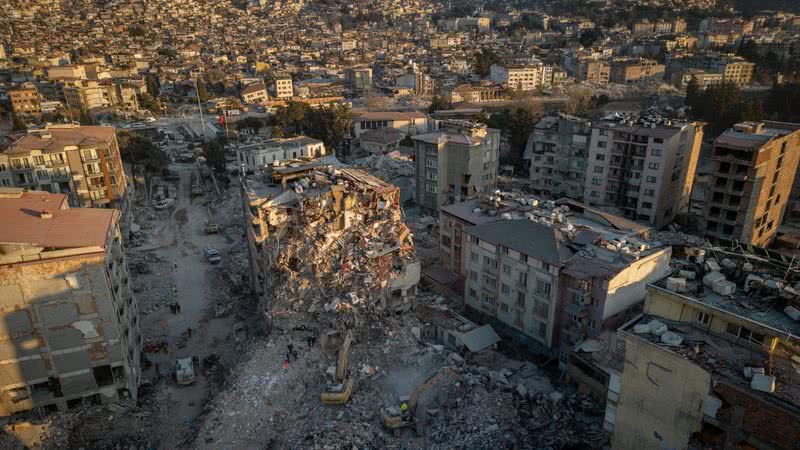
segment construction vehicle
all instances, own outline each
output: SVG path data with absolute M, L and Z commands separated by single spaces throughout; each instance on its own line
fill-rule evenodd
M 204 226 L 204 230 L 206 234 L 214 234 L 219 233 L 220 230 L 218 224 L 210 220 L 206 220 Z
M 392 408 L 383 411 L 383 422 L 385 427 L 390 430 L 394 430 L 395 435 L 399 435 L 401 429 L 405 427 L 414 426 L 416 434 L 419 434 L 418 423 L 416 417 L 416 406 L 421 395 L 440 381 L 446 376 L 449 376 L 455 380 L 460 382 L 464 381 L 463 377 L 448 367 L 443 367 L 440 370 L 414 389 L 408 397 L 400 397 L 400 408 Z
M 346 335 L 342 344 L 338 352 L 338 359 L 333 383 L 327 383 L 321 395 L 321 399 L 322 403 L 330 405 L 344 405 L 349 399 L 352 393 L 354 380 L 347 376 L 347 370 L 348 354 L 353 338 L 352 330 L 349 330 Z

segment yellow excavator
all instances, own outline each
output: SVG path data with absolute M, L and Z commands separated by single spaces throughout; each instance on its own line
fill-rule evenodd
M 338 359 L 335 374 L 335 379 L 333 383 L 327 383 L 321 395 L 321 399 L 322 403 L 330 405 L 344 405 L 349 399 L 352 394 L 354 379 L 347 377 L 347 371 L 348 353 L 354 336 L 351 329 L 347 333 L 338 353 Z
M 395 435 L 399 435 L 400 430 L 405 427 L 414 425 L 416 433 L 419 434 L 418 425 L 416 418 L 416 407 L 420 396 L 446 376 L 448 376 L 458 381 L 463 382 L 463 377 L 448 367 L 443 367 L 424 382 L 415 388 L 407 398 L 400 397 L 400 415 L 383 410 L 383 422 L 385 427 L 390 430 L 394 430 Z

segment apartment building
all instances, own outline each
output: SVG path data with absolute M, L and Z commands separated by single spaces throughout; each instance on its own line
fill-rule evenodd
M 139 352 L 143 343 L 139 323 L 139 310 L 130 285 L 128 269 L 118 222 L 120 213 L 113 209 L 69 208 L 65 195 L 11 188 L 0 189 L 0 214 L 4 218 L 0 224 L 0 303 L 0 347 L 3 355 L 0 364 L 0 416 L 33 410 L 45 412 L 63 411 L 88 403 L 105 403 L 124 398 L 136 399 L 141 373 Z
M 13 113 L 18 116 L 39 116 L 42 114 L 41 101 L 38 91 L 33 83 L 25 83 L 16 88 L 9 90 L 8 95 L 11 105 Z
M 693 78 L 697 83 L 698 87 L 702 89 L 706 89 L 712 86 L 720 85 L 724 83 L 724 75 L 721 73 L 711 73 L 698 69 L 688 69 L 690 70 L 680 72 L 674 75 L 673 79 L 673 83 L 679 87 L 686 87 L 691 81 Z
M 86 68 L 82 65 L 62 65 L 60 66 L 52 66 L 47 68 L 47 80 L 87 80 Z
M 624 325 L 619 332 L 625 342 L 625 354 L 618 401 L 614 411 L 606 416 L 614 421 L 613 448 L 623 450 L 649 448 L 730 448 L 795 449 L 800 438 L 800 380 L 796 361 L 800 360 L 800 330 L 797 293 L 789 287 L 798 281 L 794 272 L 782 262 L 726 252 L 722 271 L 711 271 L 703 275 L 703 259 L 685 271 L 695 275 L 693 280 L 675 274 L 649 285 L 642 316 Z M 706 268 L 719 269 L 719 265 L 710 261 Z M 777 284 L 766 279 L 786 281 Z
M 642 20 L 633 24 L 632 30 L 634 35 L 639 36 L 654 34 L 677 34 L 686 32 L 687 23 L 684 19 L 679 18 L 673 21 L 656 21 L 654 22 L 647 19 Z
M 741 57 L 729 54 L 715 53 L 706 53 L 695 55 L 687 55 L 677 56 L 668 60 L 667 65 L 668 76 L 672 79 L 673 83 L 684 81 L 686 74 L 694 70 L 701 70 L 710 74 L 721 74 L 723 82 L 732 83 L 740 87 L 751 83 L 755 68 L 755 64 L 748 61 Z
M 509 92 L 501 86 L 494 85 L 488 86 L 485 85 L 475 86 L 467 84 L 462 84 L 452 88 L 449 93 L 449 101 L 452 103 L 459 103 L 463 102 L 474 103 L 482 103 L 509 100 Z
M 512 90 L 516 90 L 529 91 L 544 88 L 551 87 L 553 82 L 553 68 L 542 64 L 520 65 L 509 65 L 503 66 L 495 64 L 490 67 L 490 72 L 489 79 Z
M 111 84 L 105 84 L 90 80 L 88 81 L 78 80 L 65 83 L 63 90 L 63 95 L 68 106 L 76 110 L 85 109 L 90 109 L 109 107 L 116 104 L 115 100 L 116 98 L 114 86 Z
M 271 139 L 263 142 L 239 145 L 235 150 L 239 164 L 248 172 L 256 171 L 272 165 L 277 162 L 301 158 L 319 158 L 328 154 L 322 141 L 304 136 L 299 136 L 294 138 L 276 139 Z
M 8 159 L 6 170 L 12 174 L 14 186 L 50 192 L 67 194 L 71 204 L 83 207 L 107 207 L 120 209 L 125 222 L 128 212 L 127 186 L 114 127 L 63 125 L 51 125 L 44 129 L 31 131 L 10 145 L 3 153 Z
M 425 209 L 436 211 L 442 206 L 471 198 L 496 186 L 500 141 L 500 131 L 488 128 L 484 125 L 462 120 L 447 120 L 442 123 L 441 129 L 437 132 L 412 136 L 414 143 L 416 159 L 416 171 L 417 201 Z
M 532 210 L 519 219 L 500 220 L 464 229 L 466 245 L 464 265 L 469 272 L 465 282 L 465 304 L 479 322 L 489 323 L 501 333 L 533 352 L 557 357 L 566 367 L 570 346 L 622 323 L 628 311 L 644 300 L 646 284 L 663 276 L 669 269 L 671 249 L 667 247 L 652 247 L 634 233 L 623 238 L 617 229 L 604 224 L 608 216 L 597 216 L 593 209 L 581 210 L 585 206 L 572 201 L 567 208 L 551 206 Z M 574 206 L 581 216 L 568 217 Z
M 274 87 L 275 97 L 279 99 L 290 98 L 294 96 L 293 89 L 293 85 L 292 78 L 286 74 L 281 76 L 277 76 L 275 80 Z
M 652 59 L 642 58 L 615 58 L 611 63 L 609 80 L 616 83 L 630 83 L 648 80 L 659 80 L 663 79 L 665 72 L 665 66 Z
M 530 167 L 531 187 L 534 194 L 549 198 L 560 198 L 565 197 L 579 200 L 583 198 L 591 132 L 591 124 L 589 120 L 561 114 L 557 116 L 546 116 L 538 122 L 529 138 L 523 158 L 527 160 Z
M 351 68 L 346 70 L 345 71 L 345 80 L 356 95 L 363 95 L 370 92 L 372 88 L 373 75 L 371 68 Z
M 703 134 L 703 124 L 672 121 L 658 117 L 617 117 L 612 119 L 595 122 L 592 126 L 583 201 L 593 206 L 614 206 L 621 209 L 625 217 L 660 228 L 672 222 L 675 216 L 687 210 Z
M 587 81 L 602 84 L 609 84 L 611 73 L 611 67 L 610 63 L 604 60 L 590 59 L 580 59 L 575 65 L 574 76 L 577 81 Z
M 714 141 L 712 157 L 714 168 L 704 211 L 705 235 L 716 242 L 736 242 L 764 247 L 771 243 L 783 218 L 792 188 L 800 157 L 800 124 L 763 121 L 739 123 L 725 132 Z
M 425 113 L 418 112 L 373 111 L 375 112 L 364 112 L 353 116 L 350 131 L 350 138 L 357 138 L 368 131 L 387 127 L 396 129 L 402 131 L 409 136 L 426 133 L 432 130 L 433 122 Z
M 242 89 L 241 96 L 245 103 L 254 104 L 258 104 L 263 103 L 269 100 L 269 95 L 266 86 L 262 80 L 258 82 L 249 84 Z

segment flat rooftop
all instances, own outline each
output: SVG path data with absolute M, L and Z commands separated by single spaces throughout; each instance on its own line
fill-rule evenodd
M 738 386 L 757 397 L 787 405 L 795 408 L 800 407 L 800 375 L 788 353 L 780 346 L 770 355 L 754 346 L 738 343 L 722 335 L 713 334 L 689 322 L 676 322 L 668 321 L 656 316 L 643 315 L 639 318 L 625 324 L 620 330 L 630 336 L 691 361 L 709 371 L 715 378 L 725 380 Z M 770 374 L 776 376 L 776 391 L 771 394 L 750 388 L 750 380 L 744 376 L 744 367 L 759 367 L 768 368 L 771 362 L 773 368 Z M 638 334 L 633 331 L 636 324 L 646 324 L 653 320 L 657 320 L 667 325 L 668 329 L 682 338 L 682 343 L 676 346 L 662 343 L 660 337 L 647 333 Z
M 686 292 L 675 292 L 667 290 L 667 279 L 671 276 L 679 276 L 675 273 L 664 277 L 652 283 L 651 286 L 669 292 L 673 295 L 677 295 L 692 302 L 696 303 L 755 322 L 774 331 L 778 335 L 788 339 L 792 335 L 796 340 L 800 335 L 800 322 L 794 320 L 783 311 L 788 301 L 780 296 L 775 291 L 766 289 L 762 290 L 753 288 L 748 292 L 744 291 L 743 279 L 732 276 L 725 277 L 729 280 L 736 283 L 736 289 L 733 294 L 725 296 L 715 293 L 712 288 L 704 285 L 702 279 L 686 280 Z

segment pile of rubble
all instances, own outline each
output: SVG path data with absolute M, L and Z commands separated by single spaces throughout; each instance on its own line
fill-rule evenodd
M 359 170 L 330 168 L 323 170 L 315 170 L 291 183 L 291 189 L 267 198 L 250 195 L 250 222 L 259 227 L 254 232 L 258 250 L 259 271 L 270 291 L 263 308 L 269 318 L 288 309 L 322 314 L 339 313 L 355 312 L 400 311 L 409 309 L 413 301 L 420 272 L 411 231 L 403 222 L 399 202 L 399 188 Z M 328 316 L 333 323 L 341 320 L 337 315 Z
M 421 216 L 408 219 L 408 224 L 414 235 L 417 255 L 422 265 L 427 266 L 438 262 L 441 254 L 439 240 L 439 232 L 437 219 L 431 216 Z
M 415 177 L 415 169 L 414 162 L 409 159 L 405 159 L 395 158 L 389 155 L 372 155 L 358 159 L 352 161 L 352 165 L 358 168 L 361 168 L 373 175 L 390 182 L 394 179 L 401 176 L 408 177 Z

